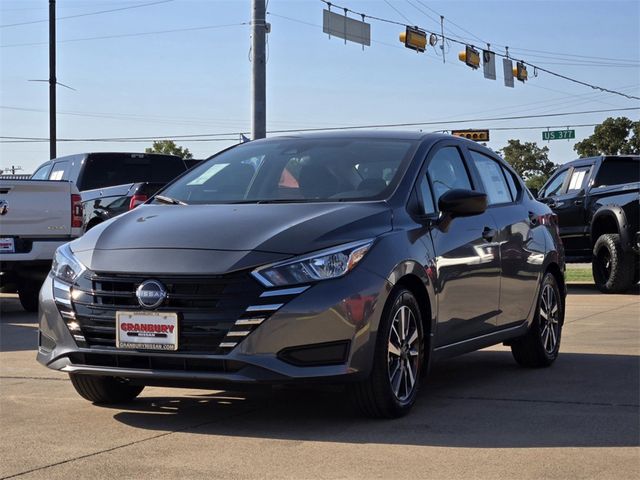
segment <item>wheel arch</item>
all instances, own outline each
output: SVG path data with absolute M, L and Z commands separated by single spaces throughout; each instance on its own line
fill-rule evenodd
M 606 205 L 599 208 L 593 216 L 590 227 L 591 237 L 591 247 L 593 248 L 599 237 L 604 234 L 619 234 L 622 244 L 625 249 L 630 245 L 629 227 L 624 210 L 620 206 L 612 205 Z
M 387 278 L 394 288 L 402 287 L 410 291 L 416 299 L 420 308 L 425 341 L 429 342 L 425 352 L 429 355 L 434 344 L 433 339 L 436 333 L 436 293 L 434 289 L 433 277 L 435 276 L 435 267 L 429 266 L 425 267 L 414 260 L 408 260 L 398 263 Z
M 434 333 L 433 328 L 432 319 L 431 302 L 429 296 L 422 280 L 416 274 L 408 274 L 399 279 L 394 288 L 401 287 L 405 288 L 411 292 L 418 302 L 422 319 L 423 330 L 425 335 L 430 337 Z

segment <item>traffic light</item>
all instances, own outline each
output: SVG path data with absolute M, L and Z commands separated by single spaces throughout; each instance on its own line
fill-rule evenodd
M 485 142 L 490 140 L 489 129 L 483 130 L 470 129 L 468 130 L 452 130 L 451 133 L 452 135 L 469 139 L 475 141 L 481 142 Z
M 513 74 L 517 79 L 518 80 L 524 83 L 528 78 L 528 73 L 526 67 L 526 65 L 522 62 L 517 62 L 516 65 L 517 66 L 513 68 Z
M 471 46 L 466 46 L 465 51 L 459 53 L 458 57 L 460 61 L 465 62 L 471 68 L 475 69 L 479 68 L 480 64 L 480 53 Z
M 399 37 L 400 41 L 404 43 L 405 47 L 415 50 L 418 52 L 424 52 L 427 44 L 427 36 L 426 32 L 416 27 L 411 27 L 407 26 L 405 32 L 400 33 Z

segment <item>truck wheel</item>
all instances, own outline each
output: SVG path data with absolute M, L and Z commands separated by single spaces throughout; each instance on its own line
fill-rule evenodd
M 354 401 L 359 410 L 367 416 L 377 418 L 395 418 L 405 415 L 411 408 L 416 400 L 424 358 L 424 341 L 421 314 L 415 297 L 407 289 L 397 289 L 390 297 L 385 307 L 378 330 L 372 371 L 367 379 L 354 385 L 352 391 Z
M 547 272 L 544 277 L 540 290 L 536 315 L 526 335 L 514 341 L 511 345 L 512 355 L 518 364 L 527 367 L 546 367 L 552 364 L 558 356 L 564 316 L 564 305 L 554 274 Z
M 77 393 L 85 399 L 98 404 L 105 404 L 124 403 L 132 400 L 138 396 L 144 388 L 144 386 L 130 385 L 126 380 L 113 377 L 85 375 L 79 374 L 69 374 L 70 379 Z
M 593 275 L 597 288 L 604 293 L 618 293 L 626 291 L 632 286 L 635 268 L 634 261 L 634 255 L 624 252 L 621 242 L 619 234 L 604 234 L 598 238 L 594 246 L 592 266 Z
M 18 294 L 20 302 L 25 311 L 32 312 L 38 312 L 39 294 L 39 288 L 33 288 L 21 283 L 18 287 Z

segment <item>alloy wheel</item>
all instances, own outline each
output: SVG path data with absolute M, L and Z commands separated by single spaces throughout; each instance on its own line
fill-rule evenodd
M 402 402 L 408 400 L 414 390 L 417 380 L 420 350 L 420 346 L 418 326 L 415 315 L 409 307 L 403 305 L 396 312 L 393 318 L 388 340 L 388 375 L 392 391 L 398 400 Z
M 547 353 L 552 354 L 555 350 L 558 344 L 560 331 L 559 318 L 559 307 L 557 295 L 552 285 L 546 284 L 543 288 L 540 305 L 539 313 L 541 324 L 540 336 L 544 348 Z

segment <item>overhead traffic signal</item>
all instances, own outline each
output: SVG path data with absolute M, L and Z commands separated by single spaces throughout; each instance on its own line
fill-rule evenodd
M 526 65 L 522 62 L 517 62 L 516 67 L 513 68 L 513 74 L 516 79 L 522 82 L 524 82 L 529 79 L 528 78 L 528 73 L 526 67 Z
M 474 141 L 483 142 L 490 140 L 489 129 L 484 130 L 472 129 L 467 130 L 452 130 L 451 133 L 452 135 L 469 139 Z
M 426 48 L 427 42 L 427 36 L 426 32 L 416 27 L 411 27 L 407 26 L 405 32 L 400 33 L 399 37 L 400 41 L 404 43 L 405 47 L 415 50 L 418 52 L 424 52 Z
M 471 46 L 466 46 L 465 51 L 460 52 L 458 56 L 459 60 L 463 62 L 470 67 L 474 69 L 479 68 L 480 64 L 480 53 Z

